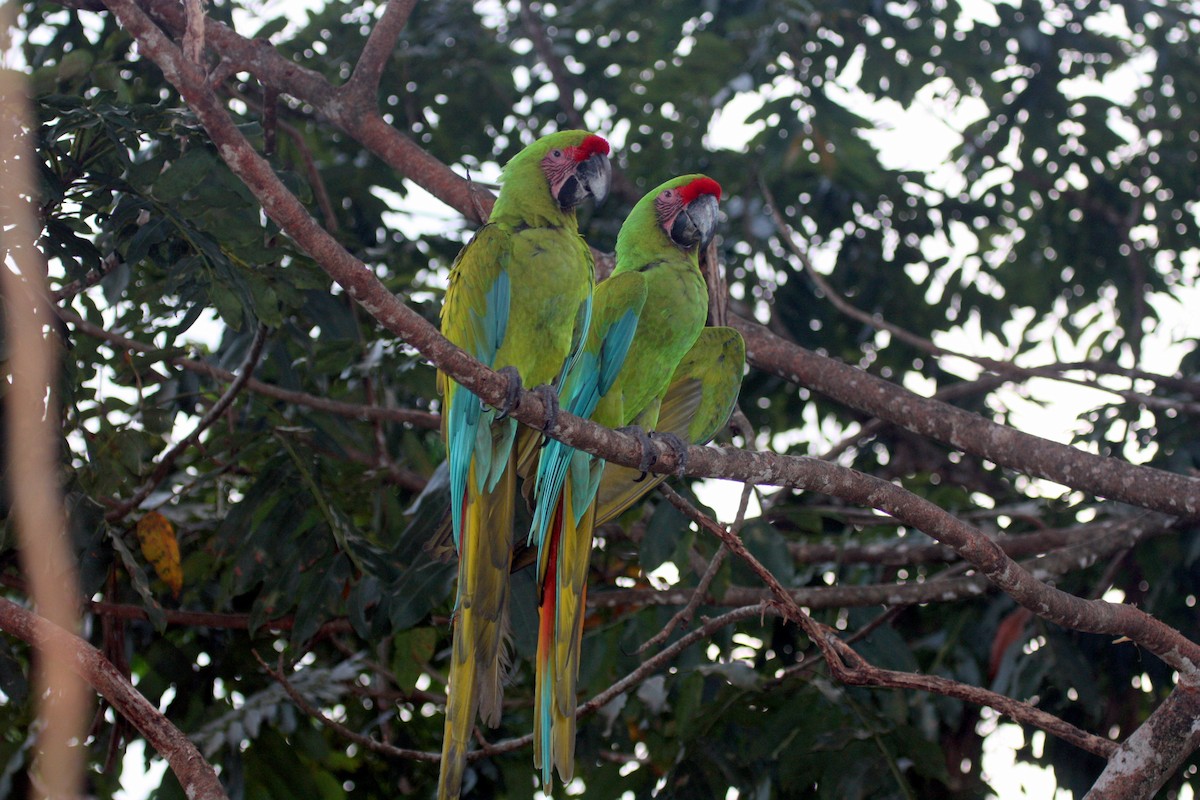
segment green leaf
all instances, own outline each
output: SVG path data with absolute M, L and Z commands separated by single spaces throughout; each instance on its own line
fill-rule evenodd
M 166 169 L 154 183 L 153 193 L 156 198 L 166 203 L 177 200 L 189 191 L 207 180 L 211 180 L 215 171 L 226 169 L 213 153 L 206 148 L 194 147 L 189 149 Z
M 414 628 L 398 633 L 393 640 L 392 669 L 399 687 L 403 690 L 414 688 L 420 675 L 426 671 L 430 662 L 433 657 L 438 635 L 437 631 L 431 627 Z
M 671 558 L 688 528 L 689 523 L 686 517 L 669 503 L 661 502 L 656 507 L 647 525 L 640 551 L 640 563 L 644 573 L 651 573 Z

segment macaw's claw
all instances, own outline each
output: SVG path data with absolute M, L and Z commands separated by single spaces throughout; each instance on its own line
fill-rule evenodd
M 625 433 L 636 438 L 641 446 L 641 459 L 638 468 L 642 474 L 634 481 L 636 482 L 644 480 L 649 470 L 657 461 L 657 453 L 653 441 L 641 426 L 636 425 L 619 428 L 618 432 Z
M 532 390 L 543 401 L 544 417 L 542 429 L 543 433 L 549 432 L 557 423 L 557 419 L 560 407 L 557 390 L 549 384 L 542 384 Z
M 518 369 L 514 366 L 507 366 L 498 370 L 498 374 L 504 376 L 508 382 L 505 401 L 498 410 L 497 421 L 505 419 L 519 404 L 519 400 L 522 387 L 522 383 Z
M 677 476 L 682 477 L 686 469 L 688 457 L 688 444 L 677 435 L 671 432 L 655 432 L 653 431 L 648 434 L 651 439 L 659 439 L 666 443 L 675 456 L 677 461 L 677 466 L 675 472 Z

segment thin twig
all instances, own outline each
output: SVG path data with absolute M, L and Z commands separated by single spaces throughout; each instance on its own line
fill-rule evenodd
M 245 385 L 247 390 L 292 404 L 340 416 L 368 421 L 379 420 L 409 424 L 434 431 L 440 427 L 440 415 L 412 409 L 388 408 L 340 401 L 282 388 L 249 377 Z M 107 341 L 133 351 L 162 354 L 161 349 L 151 344 L 143 343 L 96 326 L 69 310 L 60 308 L 55 311 L 59 317 L 87 335 Z M 177 367 L 224 382 L 231 382 L 237 377 L 234 373 L 206 362 L 181 356 L 163 356 L 163 360 Z
M 900 672 L 878 668 L 871 664 L 829 630 L 827 640 L 834 645 L 841 659 L 834 670 L 834 676 L 846 684 L 876 688 L 898 688 L 925 691 L 989 707 L 1018 721 L 1035 726 L 1079 748 L 1102 757 L 1108 757 L 1117 749 L 1116 743 L 1086 732 L 1057 717 L 1028 704 L 988 690 L 936 676 Z
M 807 254 L 796 241 L 796 234 L 783 217 L 765 181 L 760 176 L 759 187 L 769 212 L 784 242 L 818 289 L 839 312 L 865 325 L 887 331 L 898 339 L 930 355 L 938 357 L 955 357 L 970 361 L 999 375 L 1026 378 L 1041 377 L 1081 386 L 1112 394 L 1132 403 L 1138 403 L 1152 408 L 1173 409 L 1193 415 L 1200 415 L 1200 403 L 1192 403 L 1147 395 L 1129 390 L 1117 389 L 1096 382 L 1067 377 L 1059 372 L 1049 371 L 1039 368 L 1023 368 L 1013 363 L 947 349 L 886 320 L 879 314 L 869 314 L 850 303 L 834 288 L 814 266 Z
M 339 92 L 349 100 L 362 107 L 369 107 L 374 110 L 376 93 L 384 70 L 394 49 L 396 41 L 403 30 L 416 4 L 416 0 L 388 0 L 381 17 L 372 30 L 351 76 Z
M 571 128 L 585 129 L 584 119 L 575 105 L 576 84 L 565 67 L 562 60 L 555 51 L 551 40 L 529 0 L 520 0 L 520 16 L 526 33 L 533 44 L 534 48 L 550 75 L 551 79 L 558 91 L 559 106 L 565 115 Z
M 1115 744 L 1082 731 L 1059 718 L 1003 695 L 943 678 L 884 670 L 873 666 L 859 655 L 831 629 L 815 620 L 802 610 L 772 574 L 746 550 L 738 538 L 698 510 L 672 489 L 665 487 L 662 492 L 674 506 L 703 528 L 718 536 L 734 553 L 741 557 L 769 588 L 774 598 L 771 602 L 779 607 L 786 618 L 798 624 L 822 652 L 825 661 L 836 678 L 847 684 L 864 686 L 921 689 L 989 706 L 1018 720 L 1035 725 L 1083 749 L 1105 756 L 1115 750 Z
M 249 379 L 261 355 L 268 331 L 266 325 L 260 325 L 236 377 L 221 396 L 198 422 L 191 432 L 168 450 L 162 457 L 149 477 L 133 495 L 116 507 L 106 513 L 106 519 L 110 522 L 119 520 L 140 504 L 167 477 L 178 458 L 199 440 L 200 435 L 218 419 L 230 407 Z
M 245 613 L 232 613 L 197 611 L 163 608 L 159 612 L 167 624 L 174 625 L 260 632 L 268 634 L 292 630 L 294 626 L 294 617 L 290 615 L 262 621 L 252 626 L 252 615 Z M 122 619 L 146 621 L 150 620 L 150 614 L 141 606 L 103 601 L 88 600 L 83 607 L 90 613 Z M 322 624 L 312 639 L 317 639 L 335 633 L 343 633 L 353 629 L 347 617 L 336 617 Z M 2 575 L 0 579 L 1 585 L 29 594 L 29 582 L 11 575 Z
M 682 625 L 686 627 L 691 621 L 696 611 L 707 596 L 711 584 L 724 561 L 728 553 L 728 549 L 722 543 L 711 560 L 697 585 L 692 591 L 688 603 L 671 618 L 661 631 L 648 639 L 634 651 L 636 655 L 640 655 L 648 649 L 666 642 L 674 631 L 677 626 Z
M 122 263 L 117 253 L 111 253 L 100 261 L 100 267 L 87 273 L 84 277 L 80 278 L 51 291 L 49 297 L 55 303 L 59 303 L 64 300 L 72 298 L 81 292 L 99 283 L 109 274 Z
M 354 731 L 330 718 L 314 706 L 287 681 L 282 672 L 282 667 L 277 671 L 272 669 L 262 658 L 255 648 L 250 651 L 265 672 L 279 684 L 302 712 L 315 719 L 323 725 L 346 739 L 372 751 L 391 757 L 411 760 L 433 762 L 440 760 L 440 755 L 423 751 L 399 748 Z

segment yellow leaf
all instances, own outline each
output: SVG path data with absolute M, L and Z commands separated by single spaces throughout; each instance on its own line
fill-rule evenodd
M 172 523 L 160 513 L 152 511 L 141 518 L 137 524 L 136 530 L 143 555 L 154 568 L 159 577 L 170 588 L 177 599 L 182 589 L 183 579 L 179 547 Z

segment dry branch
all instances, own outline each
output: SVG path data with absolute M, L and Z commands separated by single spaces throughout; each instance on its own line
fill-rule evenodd
M 818 355 L 785 340 L 756 323 L 734 316 L 730 322 L 745 336 L 749 359 L 759 368 L 815 390 L 847 406 L 863 411 L 904 429 L 1036 477 L 1047 479 L 1094 495 L 1189 518 L 1200 514 L 1200 481 L 1188 477 L 1093 454 L 1004 426 L 941 402 L 925 398 L 851 366 Z
M 119 521 L 146 499 L 168 475 L 176 462 L 188 448 L 197 443 L 201 434 L 225 413 L 245 386 L 257 364 L 266 340 L 267 330 L 265 326 L 260 325 L 236 377 L 221 396 L 197 423 L 191 432 L 165 452 L 149 477 L 130 497 L 108 512 L 105 519 L 111 522 Z
M 96 648 L 45 619 L 26 610 L 7 599 L 0 598 L 0 628 L 42 650 L 52 646 L 55 652 L 67 654 L 62 665 L 85 680 L 136 728 L 167 762 L 189 798 L 196 800 L 229 800 L 214 771 L 187 737 L 142 696 Z

